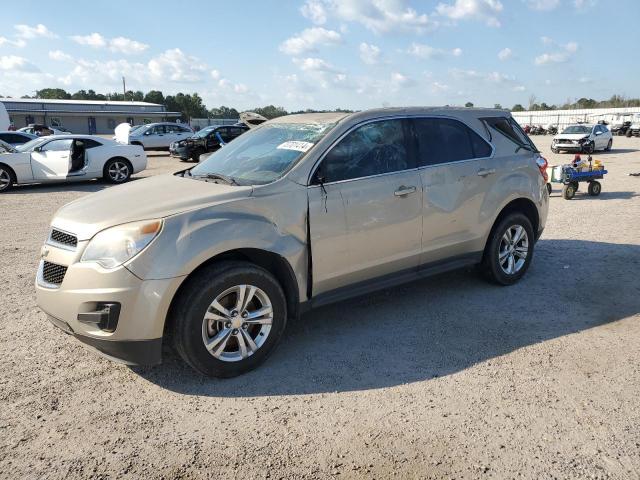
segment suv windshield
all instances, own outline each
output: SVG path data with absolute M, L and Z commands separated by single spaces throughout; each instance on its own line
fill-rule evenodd
M 213 154 L 189 172 L 194 176 L 204 176 L 212 174 L 220 174 L 233 179 L 240 184 L 265 184 L 275 181 L 287 171 L 316 143 L 322 138 L 334 127 L 336 123 L 311 123 L 307 124 L 297 123 L 275 123 L 261 126 L 242 135 Z
M 576 126 L 570 126 L 565 129 L 562 133 L 565 134 L 587 134 L 591 133 L 591 127 L 578 125 Z

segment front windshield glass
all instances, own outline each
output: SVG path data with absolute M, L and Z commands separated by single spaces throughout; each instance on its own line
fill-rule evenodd
M 195 133 L 193 136 L 196 137 L 202 138 L 206 136 L 216 128 L 218 127 L 206 127 L 208 128 L 204 128 Z
M 289 169 L 310 149 L 334 127 L 336 123 L 310 123 L 306 124 L 296 123 L 275 123 L 261 126 L 242 135 L 213 154 L 189 172 L 194 176 L 212 174 L 221 174 L 231 178 L 240 184 L 266 184 L 277 180 Z
M 18 146 L 16 146 L 16 150 L 20 151 L 21 152 L 27 152 L 31 151 L 37 146 L 41 144 L 48 139 L 46 138 L 37 138 Z
M 575 125 L 577 126 L 570 126 L 565 129 L 562 133 L 565 134 L 587 134 L 591 133 L 591 127 L 587 126 L 579 125 Z

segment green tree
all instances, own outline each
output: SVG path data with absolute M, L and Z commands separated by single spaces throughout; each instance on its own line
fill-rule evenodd
M 213 118 L 223 119 L 227 118 L 231 119 L 235 119 L 239 118 L 239 112 L 234 108 L 225 106 L 221 106 L 216 108 L 212 108 L 209 113 L 210 117 Z
M 520 104 L 515 104 L 512 109 L 513 112 L 518 112 L 525 111 L 525 108 Z
M 156 104 L 164 104 L 165 102 L 165 98 L 162 92 L 157 90 L 150 90 L 144 97 L 143 101 Z
M 282 116 L 289 114 L 283 107 L 276 107 L 272 105 L 267 106 L 254 108 L 252 111 L 263 116 L 268 119 L 276 118 Z
M 71 99 L 71 95 L 63 89 L 57 88 L 44 88 L 36 91 L 36 98 L 43 99 Z
M 470 108 L 474 107 L 474 104 L 471 102 L 467 102 L 466 104 L 465 102 L 465 107 Z
M 501 104 L 497 103 L 495 105 L 494 103 L 494 108 L 497 109 L 501 109 L 503 108 Z

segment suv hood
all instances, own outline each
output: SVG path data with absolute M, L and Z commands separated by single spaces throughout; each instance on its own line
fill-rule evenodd
M 233 186 L 198 180 L 172 175 L 160 175 L 145 179 L 136 180 L 89 195 L 63 206 L 54 217 L 51 225 L 76 235 L 80 241 L 90 239 L 98 232 L 106 228 L 133 221 L 166 217 L 194 209 L 221 204 L 250 196 L 253 190 L 252 186 Z

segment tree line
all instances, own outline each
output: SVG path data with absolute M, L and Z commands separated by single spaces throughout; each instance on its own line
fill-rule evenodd
M 146 93 L 140 91 L 114 92 L 105 94 L 96 92 L 92 89 L 79 91 L 72 93 L 60 88 L 46 88 L 36 91 L 33 97 L 26 95 L 20 98 L 84 100 L 121 101 L 140 101 L 164 105 L 167 111 L 180 112 L 182 121 L 188 122 L 191 118 L 234 119 L 239 118 L 240 113 L 236 108 L 224 106 L 216 107 L 208 109 L 203 100 L 197 93 L 178 93 L 174 95 L 164 95 L 162 91 L 152 90 Z M 311 109 L 290 112 L 282 107 L 269 105 L 261 107 L 256 107 L 249 110 L 270 119 L 293 113 L 302 113 L 319 112 Z M 336 109 L 335 111 L 351 112 L 351 110 Z

